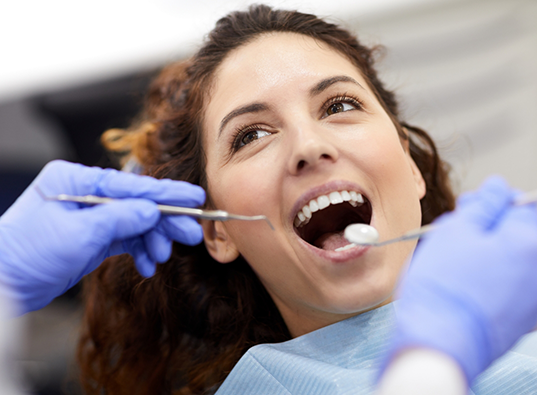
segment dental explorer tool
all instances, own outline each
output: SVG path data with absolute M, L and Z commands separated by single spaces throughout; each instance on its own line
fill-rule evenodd
M 417 229 L 412 230 L 398 237 L 380 242 L 378 242 L 379 234 L 377 230 L 372 226 L 366 224 L 358 223 L 349 225 L 345 228 L 344 237 L 352 244 L 348 245 L 376 246 L 377 247 L 398 242 L 419 238 L 424 234 L 434 229 L 436 226 L 431 224 L 423 226 Z M 513 202 L 513 206 L 518 206 L 537 202 L 537 190 L 531 192 L 525 193 L 515 198 Z M 348 249 L 345 245 L 342 249 Z
M 265 220 L 273 231 L 275 229 L 269 220 L 265 215 L 251 216 L 232 214 L 222 210 L 209 210 L 185 207 L 168 205 L 157 204 L 157 207 L 160 212 L 165 215 L 184 215 L 202 219 L 218 221 L 239 220 L 250 221 Z M 111 198 L 92 195 L 74 196 L 76 195 L 61 194 L 50 196 L 45 195 L 36 184 L 35 189 L 44 200 L 55 201 L 76 202 L 91 205 L 106 204 L 120 199 Z

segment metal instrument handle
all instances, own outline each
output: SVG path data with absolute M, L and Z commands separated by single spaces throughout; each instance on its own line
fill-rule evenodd
M 252 221 L 259 220 L 265 220 L 272 230 L 275 229 L 265 215 L 249 216 L 231 214 L 223 210 L 206 210 L 202 209 L 159 204 L 156 206 L 162 214 L 169 215 L 185 215 L 197 218 L 217 221 L 240 220 Z M 36 184 L 35 189 L 41 196 L 45 200 L 74 202 L 93 205 L 98 204 L 105 204 L 113 202 L 117 199 L 92 195 L 77 196 L 75 195 L 61 194 L 54 196 L 46 196 Z

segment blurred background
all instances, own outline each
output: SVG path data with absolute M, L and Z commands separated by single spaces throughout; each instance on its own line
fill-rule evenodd
M 98 0 L 86 2 L 62 0 L 36 1 L 3 1 L 1 8 L 0 40 L 2 51 L 0 66 L 0 216 L 48 161 L 59 158 L 104 167 L 113 165 L 99 143 L 99 136 L 106 128 L 127 126 L 139 108 L 148 83 L 162 65 L 192 54 L 217 19 L 232 10 L 245 8 L 250 1 L 184 0 Z M 334 2 L 316 0 L 265 2 L 278 7 L 315 13 L 352 29 L 368 44 L 382 44 L 386 49 L 379 65 L 384 82 L 398 93 L 406 120 L 427 130 L 435 138 L 443 155 L 453 166 L 453 182 L 458 192 L 476 188 L 488 174 L 501 174 L 514 186 L 526 190 L 537 188 L 537 2 L 532 0 L 341 0 Z M 16 369 L 27 393 L 44 394 L 77 393 L 73 356 L 80 311 L 76 288 L 46 308 L 18 319 L 27 329 L 17 361 Z

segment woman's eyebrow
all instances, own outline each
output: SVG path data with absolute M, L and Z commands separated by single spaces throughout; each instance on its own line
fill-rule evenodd
M 248 104 L 240 107 L 232 111 L 223 118 L 220 125 L 219 132 L 219 137 L 228 122 L 235 117 L 248 113 L 255 113 L 269 110 L 269 106 L 264 103 L 251 103 L 253 104 Z
M 219 129 L 219 137 L 227 124 L 235 117 L 248 113 L 255 113 L 269 110 L 269 106 L 264 103 L 252 103 L 240 107 L 232 111 L 222 119 Z M 341 82 L 350 82 L 360 87 L 365 90 L 361 84 L 353 78 L 345 75 L 340 75 L 323 79 L 310 89 L 310 96 L 316 96 L 334 84 Z
M 321 93 L 328 88 L 334 84 L 340 82 L 350 82 L 360 87 L 365 90 L 365 88 L 357 81 L 351 77 L 343 75 L 339 75 L 341 76 L 336 76 L 328 78 L 322 80 L 310 89 L 310 96 L 315 96 Z

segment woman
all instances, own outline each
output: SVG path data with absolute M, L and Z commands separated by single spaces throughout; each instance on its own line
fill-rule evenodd
M 104 135 L 107 146 L 118 152 L 128 151 L 152 177 L 184 180 L 202 186 L 207 192 L 207 206 L 247 215 L 266 214 L 276 231 L 261 222 L 203 222 L 205 245 L 194 247 L 175 245 L 171 259 L 149 280 L 138 275 L 128 256 L 113 257 L 103 264 L 86 284 L 87 305 L 79 353 L 83 382 L 88 393 L 204 393 L 216 390 L 240 358 L 254 344 L 283 342 L 390 303 L 398 278 L 416 243 L 401 243 L 380 249 L 348 247 L 341 232 L 348 223 L 365 222 L 376 226 L 383 238 L 391 238 L 426 223 L 455 206 L 445 167 L 427 133 L 400 120 L 394 95 L 383 87 L 373 67 L 373 51 L 359 44 L 347 31 L 309 15 L 257 6 L 221 19 L 203 47 L 192 59 L 167 67 L 152 85 L 141 120 L 128 132 L 113 130 Z

